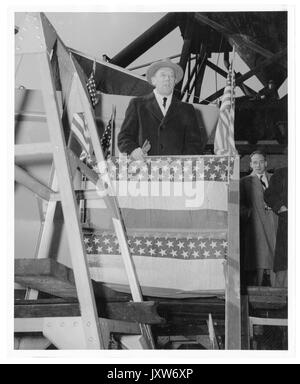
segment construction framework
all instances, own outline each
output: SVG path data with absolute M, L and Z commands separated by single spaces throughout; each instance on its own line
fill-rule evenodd
M 65 46 L 44 14 L 27 14 L 16 38 L 16 63 L 20 63 L 23 55 L 32 55 L 37 61 L 42 81 L 42 92 L 50 141 L 39 143 L 17 144 L 15 148 L 15 180 L 31 191 L 40 199 L 47 201 L 47 211 L 41 230 L 36 258 L 32 260 L 16 260 L 15 281 L 28 288 L 25 301 L 16 301 L 15 312 L 15 334 L 23 336 L 18 339 L 18 349 L 34 347 L 42 350 L 52 344 L 61 349 L 108 349 L 112 342 L 112 335 L 118 335 L 122 348 L 135 349 L 156 349 L 156 342 L 151 328 L 165 321 L 157 312 L 159 302 L 144 300 L 128 245 L 126 229 L 116 199 L 105 196 L 106 202 L 112 212 L 114 228 L 119 241 L 129 283 L 133 302 L 129 302 L 128 295 L 119 295 L 117 304 L 110 302 L 104 303 L 99 299 L 113 294 L 108 290 L 99 289 L 91 279 L 84 244 L 78 206 L 78 199 L 96 198 L 94 194 L 75 187 L 78 171 L 95 185 L 103 185 L 108 176 L 104 171 L 99 175 L 84 164 L 79 158 L 80 153 L 72 145 L 72 137 L 66 134 L 66 126 L 71 127 L 73 114 L 84 112 L 98 165 L 105 162 L 98 136 L 95 116 L 85 84 L 85 75 L 80 62 L 72 51 Z M 225 349 L 242 349 L 242 334 L 239 247 L 238 231 L 239 225 L 239 179 L 229 182 L 228 201 L 228 239 L 229 247 L 226 265 L 225 316 Z M 49 243 L 54 230 L 54 220 L 58 207 L 57 202 L 61 202 L 64 220 L 72 262 L 72 271 L 49 257 Z M 184 67 L 188 66 L 188 82 L 182 88 L 181 96 L 188 95 L 195 89 L 195 95 L 199 94 L 204 71 L 203 62 L 209 65 L 204 48 L 197 57 L 195 66 L 191 70 L 191 62 L 184 53 L 188 51 L 189 39 L 185 41 L 180 64 Z M 28 160 L 38 161 L 46 157 L 53 157 L 52 177 L 48 186 L 22 169 L 22 164 Z M 216 349 L 220 347 L 220 341 L 211 310 L 207 310 L 208 348 Z M 55 46 L 60 50 L 61 62 L 58 64 L 61 77 L 62 93 L 62 102 L 57 98 L 56 79 L 50 59 Z M 38 291 L 56 294 L 62 299 L 38 300 Z M 162 36 L 174 27 L 173 16 L 168 15 L 168 29 L 162 31 Z M 110 61 L 116 64 L 123 63 L 121 54 Z M 39 334 L 44 336 L 33 340 L 31 334 Z M 196 72 L 196 79 L 191 86 L 191 80 Z M 267 55 L 267 60 L 273 60 L 274 56 Z M 218 301 L 210 307 L 221 306 Z M 159 28 L 167 28 L 163 21 Z M 192 32 L 186 30 L 187 37 Z M 132 50 L 137 52 L 135 45 Z

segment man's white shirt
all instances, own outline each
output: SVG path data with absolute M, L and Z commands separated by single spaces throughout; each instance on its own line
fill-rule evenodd
M 153 90 L 153 91 L 159 106 L 164 116 L 165 116 L 171 103 L 172 97 L 173 94 L 168 95 L 170 96 L 161 95 L 158 93 L 156 89 Z M 166 98 L 166 105 L 164 108 L 163 103 L 163 99 Z

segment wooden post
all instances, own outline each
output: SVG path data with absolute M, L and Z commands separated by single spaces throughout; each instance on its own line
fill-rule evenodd
M 239 162 L 239 158 L 236 156 L 234 164 L 234 172 L 235 176 L 229 180 L 228 203 L 228 252 L 226 270 L 226 291 L 225 296 L 226 300 L 225 307 L 225 349 L 234 350 L 241 350 L 241 313 L 240 290 L 240 263 L 239 240 Z
M 69 242 L 69 246 L 81 310 L 83 327 L 86 340 L 86 345 L 87 349 L 103 349 L 104 345 L 104 341 L 101 334 L 93 290 L 90 278 L 88 265 L 78 214 L 78 210 L 71 180 L 72 177 L 69 164 L 62 124 L 59 111 L 51 70 L 51 66 L 47 51 L 39 54 L 40 67 L 41 73 L 43 96 L 47 117 L 47 121 L 50 128 L 49 133 L 51 141 L 54 147 L 54 161 L 58 183 L 62 200 L 62 206 L 64 215 L 64 219 Z
M 242 295 L 241 300 L 241 311 L 242 333 L 242 349 L 245 350 L 249 350 L 250 348 L 250 344 L 249 323 L 249 304 L 248 295 Z

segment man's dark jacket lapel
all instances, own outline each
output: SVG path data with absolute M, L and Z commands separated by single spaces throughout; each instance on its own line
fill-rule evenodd
M 171 103 L 169 107 L 166 115 L 164 117 L 155 96 L 152 92 L 147 98 L 148 98 L 147 109 L 160 121 L 164 120 L 164 124 L 165 123 L 175 116 L 179 112 L 178 109 L 179 100 L 174 96 L 172 98 Z

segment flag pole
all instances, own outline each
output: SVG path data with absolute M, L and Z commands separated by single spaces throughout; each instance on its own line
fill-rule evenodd
M 232 107 L 234 100 L 233 101 L 234 95 L 235 79 L 234 74 L 235 74 L 234 70 L 235 56 L 236 51 L 235 49 L 235 45 L 233 45 L 233 51 L 231 63 L 230 68 L 231 66 L 231 77 L 231 107 Z

